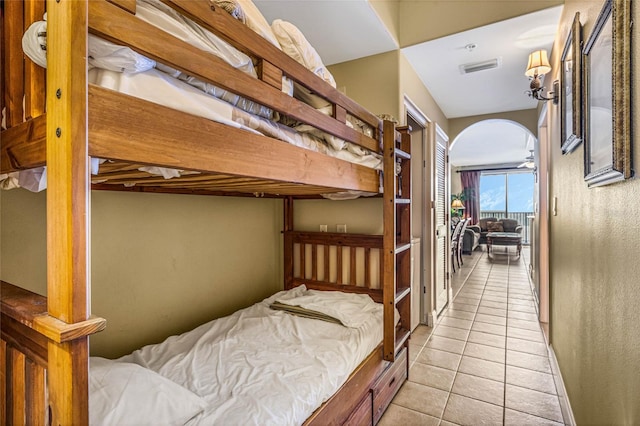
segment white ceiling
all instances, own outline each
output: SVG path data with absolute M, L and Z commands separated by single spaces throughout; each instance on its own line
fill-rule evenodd
M 447 118 L 452 118 L 536 108 L 537 103 L 525 94 L 530 82 L 524 74 L 529 52 L 539 49 L 547 49 L 550 53 L 563 6 L 559 6 L 401 49 Z M 329 65 L 398 49 L 398 43 L 384 25 L 367 0 L 253 0 L 268 21 L 281 19 L 294 23 L 316 49 L 325 63 Z M 529 131 L 511 121 L 495 120 L 469 128 L 457 137 L 450 155 L 452 166 L 521 163 L 532 148 Z M 459 65 L 487 60 L 500 57 L 500 68 L 464 75 L 459 72 Z M 465 48 L 469 43 L 477 46 L 471 51 Z
M 299 28 L 311 44 L 315 48 L 326 65 L 330 65 L 398 49 L 398 43 L 384 25 L 367 0 L 252 0 L 270 24 L 275 19 L 280 19 L 291 22 Z

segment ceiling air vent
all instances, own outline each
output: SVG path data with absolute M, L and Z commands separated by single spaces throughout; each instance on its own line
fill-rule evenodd
M 491 69 L 500 67 L 501 63 L 501 58 L 496 58 L 486 61 L 466 64 L 460 65 L 459 69 L 460 69 L 461 74 L 467 74 Z

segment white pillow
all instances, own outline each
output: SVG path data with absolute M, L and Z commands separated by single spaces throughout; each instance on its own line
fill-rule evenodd
M 137 364 L 115 361 L 91 356 L 89 376 L 89 416 L 91 425 L 136 425 L 182 425 L 205 409 L 207 403 L 196 394 L 166 378 Z
M 272 29 L 279 43 L 282 50 L 289 56 L 301 64 L 335 88 L 336 84 L 332 75 L 323 63 L 319 55 L 315 49 L 307 40 L 299 29 L 292 23 L 278 19 L 272 22 Z

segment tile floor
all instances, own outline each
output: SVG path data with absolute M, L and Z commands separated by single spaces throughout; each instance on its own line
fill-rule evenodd
M 453 281 L 454 299 L 433 329 L 422 325 L 415 329 L 410 342 L 410 370 L 409 377 L 380 421 L 381 425 L 563 425 L 563 420 L 543 334 L 538 322 L 527 271 L 528 251 L 523 251 L 521 258 L 517 259 L 511 247 L 511 255 L 496 253 L 490 262 L 485 251 L 477 251 L 471 256 L 465 256 L 465 264 Z

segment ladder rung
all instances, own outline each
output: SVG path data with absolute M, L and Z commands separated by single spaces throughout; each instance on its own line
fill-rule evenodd
M 402 159 L 407 160 L 411 159 L 411 155 L 408 153 L 398 148 L 395 148 L 395 156 Z

